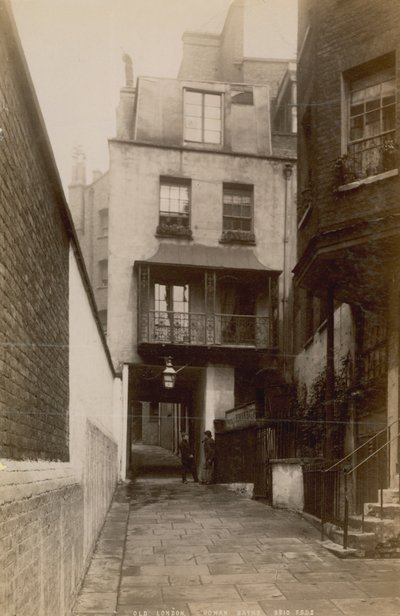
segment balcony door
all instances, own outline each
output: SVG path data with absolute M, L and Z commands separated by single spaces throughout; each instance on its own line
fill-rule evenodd
M 178 285 L 169 283 L 155 283 L 154 288 L 154 337 L 155 341 L 172 343 L 189 343 L 189 284 Z
M 243 344 L 255 345 L 255 313 L 256 303 L 255 299 L 254 286 L 245 282 L 232 279 L 227 277 L 225 280 L 221 280 L 219 287 L 220 308 L 221 312 L 219 316 L 221 332 L 221 342 L 225 344 L 232 344 L 234 345 Z

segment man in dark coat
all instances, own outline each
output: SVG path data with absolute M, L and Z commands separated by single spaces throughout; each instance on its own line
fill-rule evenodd
M 187 433 L 183 432 L 181 434 L 181 440 L 179 446 L 180 454 L 182 465 L 182 482 L 187 483 L 186 477 L 187 473 L 191 473 L 193 477 L 194 482 L 198 481 L 196 465 L 195 464 L 194 455 L 189 443 L 189 439 Z
M 203 470 L 203 483 L 210 484 L 214 482 L 214 474 L 215 452 L 215 442 L 212 437 L 212 433 L 208 430 L 204 432 L 205 439 L 203 441 L 204 454 L 205 460 Z

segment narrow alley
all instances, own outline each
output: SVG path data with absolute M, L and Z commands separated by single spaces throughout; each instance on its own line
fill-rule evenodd
M 228 489 L 222 485 L 182 484 L 176 457 L 159 448 L 139 446 L 135 455 L 138 476 L 130 483 L 119 486 L 107 517 L 73 612 L 75 616 L 87 614 L 129 616 L 332 616 L 336 615 L 393 616 L 400 614 L 400 560 L 341 560 L 321 547 L 317 530 L 295 513 L 274 509 Z M 146 451 L 152 462 L 146 465 Z

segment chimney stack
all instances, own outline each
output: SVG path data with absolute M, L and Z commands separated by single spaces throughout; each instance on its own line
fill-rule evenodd
M 134 118 L 133 116 L 136 90 L 134 86 L 134 80 L 133 63 L 131 58 L 128 54 L 124 53 L 122 57 L 125 67 L 125 86 L 120 91 L 120 100 L 118 105 L 116 114 L 117 122 L 117 138 L 130 140 L 133 136 L 133 128 Z

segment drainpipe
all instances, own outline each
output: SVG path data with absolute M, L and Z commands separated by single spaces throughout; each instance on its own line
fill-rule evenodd
M 283 246 L 283 280 L 282 307 L 282 342 L 283 364 L 283 372 L 285 376 L 286 370 L 287 346 L 286 324 L 287 298 L 287 277 L 286 273 L 287 265 L 287 245 L 289 241 L 288 234 L 288 210 L 289 188 L 289 182 L 291 178 L 293 170 L 293 167 L 291 163 L 285 163 L 283 173 L 285 180 L 284 214 Z
M 335 430 L 333 422 L 334 420 L 335 379 L 334 358 L 334 290 L 331 285 L 327 290 L 327 352 L 326 375 L 326 400 L 325 419 L 326 423 L 325 430 L 325 457 L 331 459 L 335 456 L 334 444 Z

